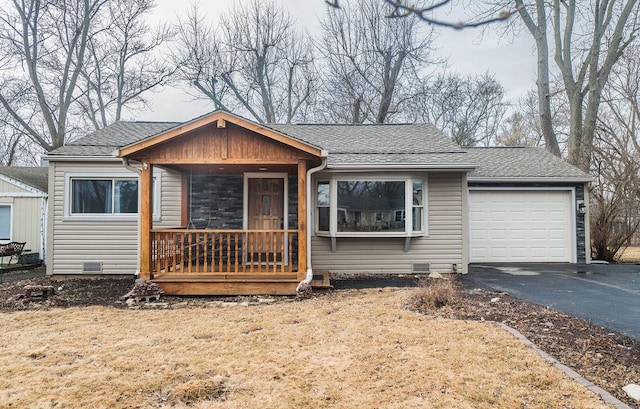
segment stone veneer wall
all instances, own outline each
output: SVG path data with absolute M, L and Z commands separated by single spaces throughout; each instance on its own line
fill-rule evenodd
M 191 219 L 194 228 L 203 229 L 243 229 L 243 175 L 193 175 L 191 199 L 189 207 Z
M 193 175 L 192 193 L 190 198 L 191 202 L 189 207 L 191 215 L 192 228 L 201 229 L 243 229 L 243 186 L 244 180 L 243 175 Z M 288 229 L 298 229 L 298 196 L 297 175 L 288 175 Z M 296 235 L 293 241 L 293 259 L 297 260 L 298 243 Z
M 585 223 L 586 215 L 577 213 L 576 218 L 576 224 L 577 258 L 577 263 L 586 263 L 586 240 Z M 576 185 L 575 190 L 576 200 L 585 200 L 585 190 L 583 184 L 578 184 L 580 185 Z

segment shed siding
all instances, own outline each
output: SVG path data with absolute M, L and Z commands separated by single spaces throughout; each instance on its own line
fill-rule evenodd
M 78 220 L 64 219 L 64 198 L 66 173 L 104 173 L 106 177 L 110 174 L 126 171 L 120 162 L 108 163 L 71 163 L 51 162 L 50 167 L 54 180 L 50 209 L 51 213 L 50 256 L 46 273 L 60 275 L 83 274 L 83 262 L 102 262 L 102 273 L 107 274 L 133 274 L 137 272 L 138 260 L 138 220 Z M 155 222 L 160 226 L 178 226 L 180 218 L 180 176 L 174 172 L 161 171 L 161 219 Z
M 26 242 L 25 249 L 32 253 L 37 253 L 42 257 L 43 255 L 41 250 L 43 245 L 41 231 L 44 227 L 43 222 L 43 208 L 45 199 L 40 197 L 34 198 L 13 198 L 12 220 L 13 224 L 12 241 Z
M 4 194 L 9 193 L 31 193 L 31 192 L 27 190 L 1 179 L 0 180 L 0 193 Z
M 404 252 L 404 238 L 337 238 L 335 254 L 331 252 L 331 239 L 324 237 L 312 236 L 312 264 L 314 270 L 347 273 L 407 274 L 412 272 L 412 263 L 430 263 L 430 271 L 445 272 L 452 272 L 452 264 L 457 264 L 458 272 L 466 272 L 467 267 L 463 262 L 463 219 L 462 198 L 466 188 L 463 184 L 463 175 L 458 173 L 429 173 L 428 178 L 428 236 L 411 238 L 411 245 L 408 252 Z

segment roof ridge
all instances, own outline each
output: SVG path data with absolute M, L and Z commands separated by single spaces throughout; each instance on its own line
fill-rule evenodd
M 424 126 L 422 125 L 430 126 L 434 126 L 429 123 L 406 123 L 346 123 L 342 124 L 336 123 L 266 123 L 263 125 L 270 126 L 274 125 L 277 126 L 281 125 L 290 126 L 332 126 L 330 127 L 339 126 L 352 126 L 356 127 L 363 126 L 386 126 L 384 127 L 393 126 Z

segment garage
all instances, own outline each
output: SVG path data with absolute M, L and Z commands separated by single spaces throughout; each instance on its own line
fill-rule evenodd
M 573 194 L 573 190 L 511 190 L 469 189 L 469 212 L 470 262 L 575 262 L 574 247 Z

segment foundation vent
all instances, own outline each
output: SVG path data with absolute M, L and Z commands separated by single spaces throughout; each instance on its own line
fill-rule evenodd
M 429 273 L 430 271 L 430 263 L 413 263 L 412 266 L 412 272 L 415 273 Z
M 83 272 L 86 273 L 101 273 L 103 270 L 102 262 L 83 262 Z

